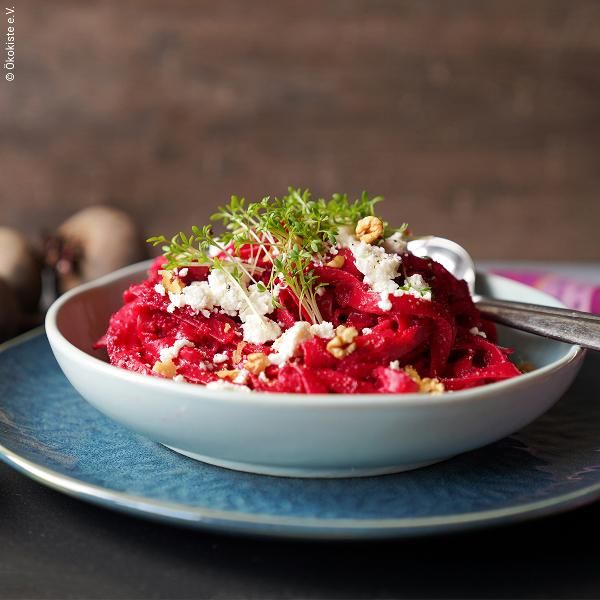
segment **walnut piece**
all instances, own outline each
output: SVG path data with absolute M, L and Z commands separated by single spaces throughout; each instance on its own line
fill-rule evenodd
M 247 356 L 247 360 L 244 366 L 246 370 L 255 375 L 259 374 L 265 370 L 269 364 L 267 356 L 263 353 L 252 353 Z
M 368 244 L 372 244 L 382 237 L 384 232 L 383 222 L 378 218 L 374 216 L 366 216 L 357 223 L 355 232 L 358 239 L 363 242 Z
M 326 348 L 328 352 L 338 359 L 341 359 L 355 351 L 357 346 L 354 340 L 358 334 L 358 330 L 354 327 L 348 327 L 341 325 L 336 328 L 336 335 L 327 344 Z
M 185 285 L 178 276 L 177 276 L 171 271 L 166 270 L 162 272 L 162 284 L 166 291 L 178 294 L 182 293 Z
M 238 376 L 240 372 L 237 370 L 229 370 L 223 369 L 225 370 L 216 371 L 215 373 L 219 378 L 224 379 L 228 379 L 233 380 Z
M 336 255 L 332 260 L 325 264 L 325 266 L 333 268 L 342 268 L 345 263 L 345 257 L 341 255 Z
M 156 361 L 152 369 L 153 372 L 158 374 L 166 378 L 173 378 L 177 372 L 177 368 L 172 359 L 170 358 L 164 361 Z
M 409 376 L 419 387 L 419 393 L 430 393 L 434 394 L 441 393 L 445 391 L 444 385 L 436 378 L 422 378 L 414 367 L 410 365 L 405 365 L 404 370 Z
M 244 341 L 240 341 L 237 345 L 232 355 L 232 363 L 235 365 L 239 363 L 241 361 L 242 357 L 242 352 L 244 347 L 247 343 Z

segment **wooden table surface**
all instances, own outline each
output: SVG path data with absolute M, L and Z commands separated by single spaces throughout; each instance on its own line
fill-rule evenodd
M 233 192 L 251 198 L 280 193 L 289 185 L 312 187 L 319 195 L 343 190 L 355 195 L 363 189 L 388 197 L 383 213 L 393 221 L 408 221 L 416 232 L 433 232 L 461 241 L 477 258 L 596 259 L 600 258 L 600 168 L 600 4 L 595 0 L 501 0 L 419 1 L 226 0 L 215 2 L 115 0 L 86 3 L 75 0 L 17 2 L 15 81 L 0 80 L 0 223 L 31 232 L 52 228 L 79 207 L 102 201 L 127 208 L 147 234 L 170 233 L 202 221 Z

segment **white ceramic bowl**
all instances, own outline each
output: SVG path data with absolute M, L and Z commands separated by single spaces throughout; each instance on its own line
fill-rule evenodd
M 92 344 L 105 332 L 110 315 L 122 305 L 122 293 L 130 284 L 144 279 L 148 263 L 136 264 L 68 292 L 53 304 L 46 317 L 46 329 L 55 357 L 70 382 L 85 399 L 108 416 L 139 433 L 191 457 L 220 466 L 262 474 L 302 477 L 335 477 L 362 476 L 396 472 L 424 466 L 485 445 L 509 435 L 539 417 L 558 400 L 576 376 L 584 354 L 581 348 L 500 327 L 500 343 L 516 348 L 520 356 L 535 364 L 537 370 L 510 380 L 468 390 L 438 395 L 320 395 L 248 393 L 209 390 L 201 386 L 175 382 L 133 373 L 107 364 L 104 351 L 92 351 Z M 547 294 L 503 278 L 489 275 L 479 277 L 479 291 L 499 298 L 562 306 Z

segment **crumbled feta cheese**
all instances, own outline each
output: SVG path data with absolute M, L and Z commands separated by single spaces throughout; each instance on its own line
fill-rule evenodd
M 203 316 L 208 319 L 211 315 L 211 312 L 208 310 L 204 309 L 200 311 Z
M 238 374 L 233 380 L 234 383 L 239 384 L 245 384 L 248 380 L 249 376 L 249 372 L 245 369 L 241 369 Z
M 189 269 L 186 267 L 179 269 L 178 273 L 177 273 L 179 277 L 184 277 L 188 275 Z
M 263 344 L 269 341 L 276 340 L 281 334 L 281 329 L 277 323 L 266 317 L 253 314 L 250 314 L 242 325 L 243 335 L 243 340 L 255 344 Z
M 399 286 L 394 280 L 399 276 L 398 270 L 401 263 L 401 257 L 395 254 L 388 254 L 384 247 L 365 243 L 356 239 L 349 228 L 341 228 L 337 240 L 338 245 L 349 248 L 354 257 L 356 267 L 363 275 L 363 281 L 375 292 L 380 294 L 378 305 L 382 310 L 391 310 L 392 304 L 389 298 L 389 294 L 397 290 Z
M 364 335 L 368 335 L 372 333 L 372 329 L 370 328 L 366 327 L 362 329 L 362 334 Z
M 246 283 L 243 277 L 239 285 L 232 281 L 228 275 L 221 269 L 214 269 L 209 272 L 208 283 L 212 293 L 217 302 L 226 313 L 232 316 L 236 316 L 245 303 L 245 296 L 244 291 L 240 288 Z
M 364 281 L 372 287 L 376 292 L 393 291 L 397 285 L 393 280 L 398 276 L 398 270 L 401 260 L 399 256 L 387 254 L 384 248 L 361 242 L 357 242 L 351 249 L 354 255 L 356 267 L 364 276 Z
M 487 337 L 486 333 L 480 330 L 476 327 L 474 327 L 469 330 L 469 331 L 472 335 L 476 335 L 481 337 L 483 338 L 487 338 Z
M 244 323 L 250 315 L 260 316 L 271 313 L 274 309 L 273 300 L 273 295 L 267 290 L 260 291 L 257 284 L 253 284 L 246 288 L 248 281 L 247 277 L 243 276 L 239 284 L 231 280 L 229 276 L 221 269 L 212 269 L 208 277 L 208 285 L 214 304 L 218 304 L 223 312 L 231 316 L 238 316 Z M 203 308 L 210 308 L 209 305 Z
M 431 291 L 428 285 L 420 274 L 414 274 L 406 279 L 403 287 L 394 292 L 394 296 L 411 295 L 417 298 L 428 300 L 430 301 L 432 297 Z
M 413 288 L 418 291 L 422 291 L 429 288 L 428 284 L 423 279 L 422 275 L 418 274 L 415 274 L 410 276 L 406 279 L 407 283 Z
M 213 358 L 213 363 L 218 364 L 226 362 L 228 358 L 228 356 L 227 352 L 223 352 L 225 353 L 216 353 Z
M 222 380 L 208 382 L 205 387 L 208 389 L 228 391 L 252 392 L 252 390 L 248 387 L 244 385 L 241 385 Z
M 270 313 L 274 311 L 273 296 L 269 290 L 259 291 L 257 284 L 253 284 L 248 287 L 248 297 L 239 310 L 239 316 L 242 321 L 246 320 L 250 314 L 257 314 L 262 316 Z
M 303 321 L 299 321 L 277 338 L 273 344 L 272 349 L 277 352 L 268 356 L 269 362 L 280 366 L 295 355 L 300 344 L 312 338 L 311 327 L 310 323 Z
M 194 347 L 194 343 L 186 339 L 178 339 L 174 342 L 173 346 L 162 348 L 159 353 L 161 363 L 172 359 L 177 358 L 181 349 L 184 347 Z
M 399 371 L 400 369 L 399 360 L 394 360 L 389 363 L 389 368 L 393 370 Z
M 262 382 L 268 382 L 269 380 L 264 370 L 259 373 L 258 379 Z
M 327 339 L 332 338 L 335 336 L 333 324 L 330 322 L 325 321 L 319 324 L 314 324 L 310 326 L 310 333 L 318 337 Z
M 212 309 L 215 303 L 215 297 L 208 283 L 204 281 L 203 282 L 195 281 L 183 289 L 182 294 L 185 304 L 189 306 L 193 311 L 197 312 Z
M 172 381 L 177 382 L 186 382 L 185 378 L 180 374 L 176 375 L 172 378 Z
M 389 298 L 389 292 L 385 291 L 380 293 L 380 299 L 378 303 L 377 302 L 378 307 L 385 311 L 389 311 L 391 310 L 393 305 L 392 304 Z
M 173 313 L 176 308 L 183 308 L 186 303 L 185 297 L 183 293 L 177 293 L 169 292 L 168 295 L 169 295 L 170 303 L 167 308 L 168 313 Z
M 157 283 L 154 287 L 154 289 L 159 295 L 164 296 L 166 295 L 166 291 L 162 283 Z
M 383 246 L 387 253 L 392 253 L 401 254 L 406 251 L 407 246 L 407 242 L 403 238 L 403 234 L 400 232 L 395 232 L 394 234 L 384 240 Z

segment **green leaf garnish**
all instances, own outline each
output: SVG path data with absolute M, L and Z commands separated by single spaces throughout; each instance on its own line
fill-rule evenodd
M 256 202 L 247 203 L 245 199 L 233 196 L 228 204 L 219 208 L 211 217 L 212 221 L 220 223 L 225 229 L 217 235 L 213 234 L 212 226 L 192 227 L 190 234 L 180 232 L 169 239 L 162 235 L 151 237 L 147 241 L 155 246 L 161 246 L 167 262 L 165 268 L 170 270 L 179 267 L 205 265 L 213 269 L 221 269 L 242 288 L 241 282 L 244 277 L 257 285 L 259 291 L 273 290 L 277 280 L 281 280 L 298 297 L 300 318 L 307 318 L 314 323 L 322 322 L 316 299 L 316 290 L 320 285 L 312 267 L 313 262 L 321 260 L 335 243 L 341 226 L 354 226 L 363 217 L 375 215 L 374 206 L 384 198 L 377 196 L 372 198 L 365 192 L 356 200 L 350 201 L 346 194 L 333 194 L 329 201 L 322 198 L 313 200 L 309 190 L 289 188 L 288 194 L 280 198 L 267 196 Z M 258 265 L 262 258 L 273 264 L 270 279 L 266 285 L 257 279 L 263 271 Z M 240 247 L 253 246 L 253 257 L 250 263 L 242 261 L 239 253 Z M 385 237 L 397 231 L 404 233 L 407 224 L 392 230 L 384 221 Z

